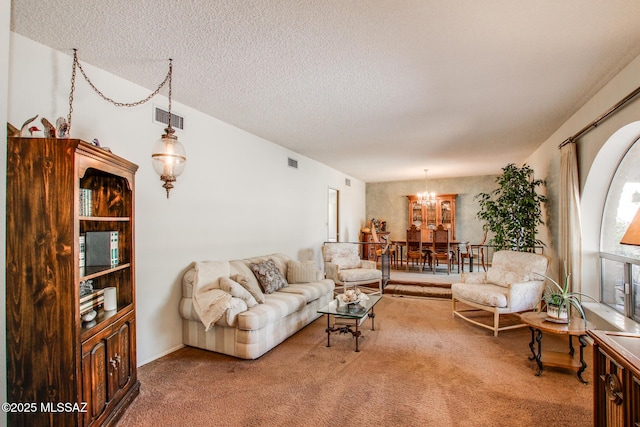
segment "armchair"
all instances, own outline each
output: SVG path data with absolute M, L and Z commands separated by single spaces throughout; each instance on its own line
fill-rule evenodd
M 337 285 L 343 285 L 343 293 L 349 287 L 354 287 L 367 284 L 378 284 L 378 290 L 372 291 L 367 288 L 359 288 L 365 292 L 383 295 L 382 280 L 382 272 L 376 268 L 376 261 L 370 260 L 361 260 L 359 256 L 359 245 L 354 243 L 325 243 L 322 249 L 325 271 L 327 278 L 332 279 Z
M 549 260 L 547 256 L 527 252 L 499 251 L 494 254 L 491 268 L 486 272 L 462 273 L 461 277 L 462 283 L 455 283 L 451 285 L 452 297 L 452 314 L 478 326 L 489 329 L 494 331 L 494 336 L 498 336 L 499 331 L 517 328 L 525 327 L 524 322 L 500 327 L 500 314 L 506 314 L 519 313 L 536 309 L 540 307 L 544 286 L 544 275 L 548 267 Z M 466 313 L 480 311 L 493 312 L 493 324 L 490 325 L 468 317 Z M 463 308 L 458 307 L 462 303 Z

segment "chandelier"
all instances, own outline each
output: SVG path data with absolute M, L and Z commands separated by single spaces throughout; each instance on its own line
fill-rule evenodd
M 436 204 L 436 192 L 429 192 L 428 183 L 428 169 L 424 169 L 425 175 L 425 191 L 417 194 L 417 203 L 422 206 L 429 207 Z

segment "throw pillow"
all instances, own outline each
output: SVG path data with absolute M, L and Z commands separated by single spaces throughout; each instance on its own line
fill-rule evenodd
M 307 283 L 314 282 L 318 280 L 317 272 L 318 272 L 314 261 L 308 261 L 302 262 L 294 260 L 289 260 L 287 267 L 287 281 L 290 283 Z
M 360 268 L 360 258 L 356 255 L 352 256 L 334 256 L 331 261 L 332 263 L 337 264 L 339 268 L 344 269 Z
M 273 260 L 270 259 L 260 263 L 250 263 L 249 267 L 255 275 L 263 290 L 267 295 L 280 289 L 289 286 L 286 280 L 282 275 Z
M 253 283 L 245 276 L 240 274 L 237 274 L 230 277 L 233 280 L 242 286 L 254 297 L 257 302 L 261 304 L 265 302 L 265 298 L 264 294 L 260 288 L 260 287 Z
M 250 308 L 254 306 L 258 305 L 258 303 L 254 296 L 240 284 L 235 281 L 231 279 L 223 276 L 220 280 L 220 289 L 230 294 L 234 297 L 239 298 L 245 301 L 246 305 Z

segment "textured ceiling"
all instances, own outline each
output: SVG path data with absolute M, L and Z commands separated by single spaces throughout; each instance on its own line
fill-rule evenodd
M 174 60 L 173 99 L 367 182 L 424 178 L 424 169 L 429 168 L 429 178 L 494 174 L 509 162 L 522 162 L 583 104 L 640 52 L 639 0 L 229 0 L 112 0 L 90 1 L 66 0 L 12 0 L 11 30 L 70 55 L 77 47 L 81 60 L 153 90 L 166 73 L 168 57 Z

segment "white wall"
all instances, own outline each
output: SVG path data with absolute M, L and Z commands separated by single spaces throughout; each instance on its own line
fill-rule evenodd
M 0 123 L 4 124 L 7 120 L 7 96 L 8 74 L 9 46 L 10 0 L 0 0 L 0 27 L 5 29 L 0 31 Z M 0 279 L 0 337 L 0 362 L 0 378 L 4 379 L 0 385 L 0 402 L 7 402 L 6 375 L 6 319 L 5 315 L 6 299 L 6 273 Z M 0 173 L 0 216 L 3 220 L 0 225 L 0 258 L 4 266 L 6 258 L 6 207 L 6 173 Z M 1 125 L 0 130 L 0 165 L 6 172 L 6 153 L 7 149 L 6 140 L 6 125 Z M 6 414 L 0 412 L 0 426 L 6 425 Z
M 175 102 L 180 93 L 174 93 L 173 111 L 185 117 L 185 131 L 176 132 L 187 152 L 187 165 L 167 200 L 162 183 L 151 167 L 150 154 L 154 143 L 163 132 L 163 126 L 151 122 L 153 104 L 167 108 L 167 98 L 159 95 L 149 103 L 135 108 L 117 108 L 98 97 L 78 73 L 71 136 L 88 141 L 96 138 L 115 153 L 139 165 L 136 181 L 137 340 L 139 365 L 144 364 L 181 346 L 181 324 L 178 312 L 181 276 L 193 260 L 232 259 L 282 252 L 294 257 L 308 257 L 309 249 L 320 267 L 320 249 L 327 236 L 327 187 L 340 189 L 340 234 L 343 239 L 357 236 L 365 217 L 365 183 L 351 177 L 351 187 L 345 187 L 345 174 Z M 67 115 L 72 61 L 71 52 L 65 55 L 11 32 L 8 121 L 19 127 L 26 118 L 39 114 L 54 122 L 57 117 Z M 129 102 L 144 98 L 152 92 L 84 63 L 80 51 L 79 58 L 95 85 L 115 100 Z M 287 156 L 298 159 L 299 169 L 288 168 Z M 180 64 L 174 64 L 174 83 L 180 79 Z M 158 76 L 158 84 L 164 77 L 166 67 Z

